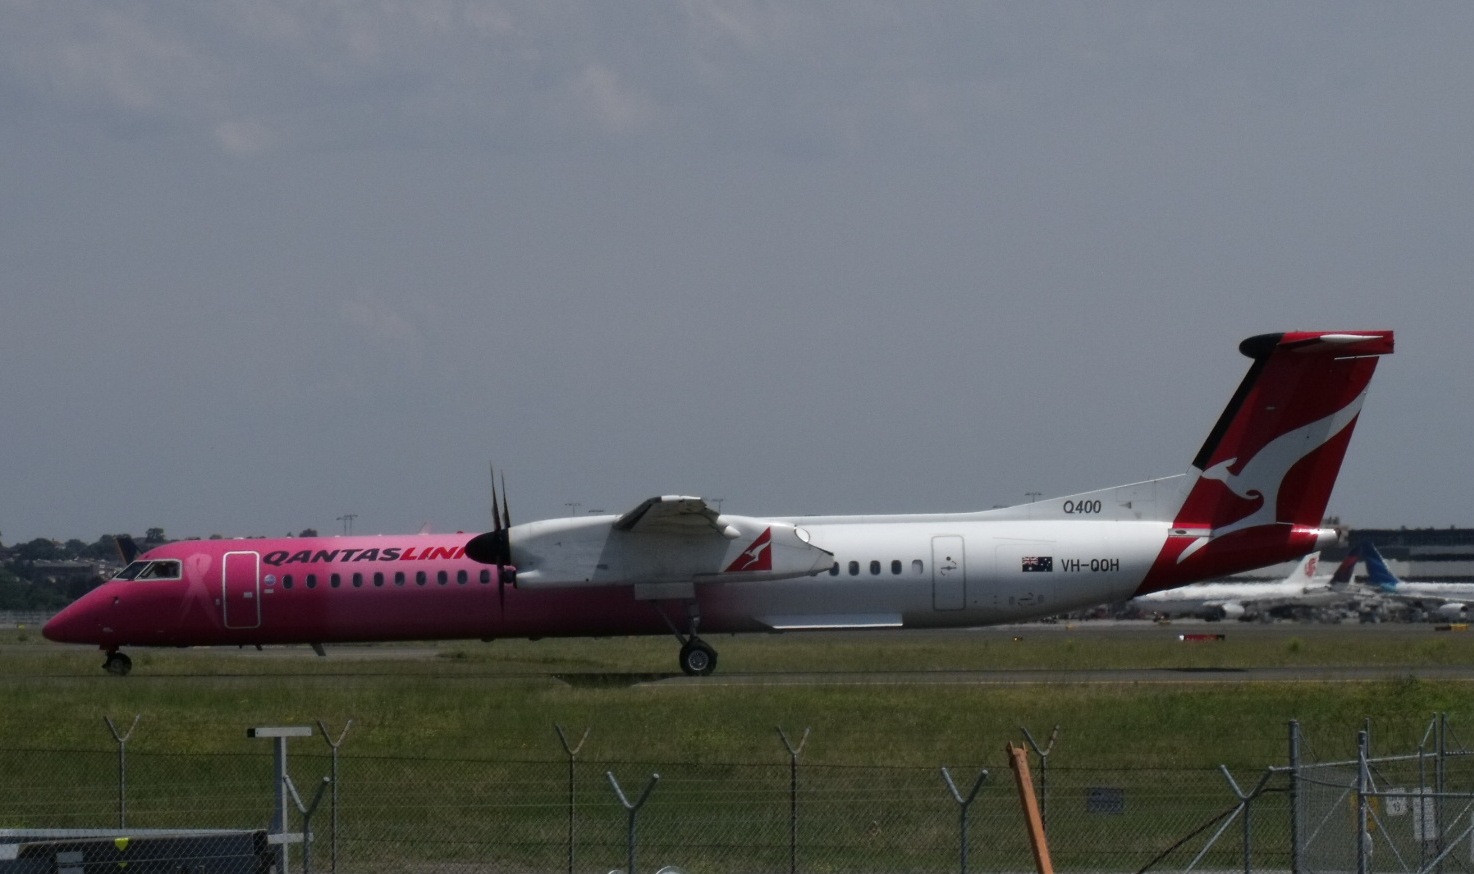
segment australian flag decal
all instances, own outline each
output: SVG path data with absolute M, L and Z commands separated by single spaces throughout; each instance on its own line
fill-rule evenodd
M 1021 568 L 1022 572 L 1053 572 L 1053 560 L 1052 556 L 1026 556 L 1021 558 Z

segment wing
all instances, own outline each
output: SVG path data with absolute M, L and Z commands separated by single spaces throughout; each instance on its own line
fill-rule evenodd
M 731 527 L 719 524 L 719 512 L 700 497 L 670 495 L 649 498 L 614 521 L 612 529 L 631 533 L 694 536 L 718 534 L 730 539 L 737 535 Z

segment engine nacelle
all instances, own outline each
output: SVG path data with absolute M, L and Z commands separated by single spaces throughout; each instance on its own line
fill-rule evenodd
M 1241 603 L 1235 602 L 1223 602 L 1225 603 L 1207 606 L 1204 611 L 1204 617 L 1210 621 L 1214 621 L 1226 619 L 1241 619 L 1245 614 L 1245 608 Z
M 684 530 L 621 530 L 614 525 L 621 517 L 607 515 L 546 520 L 513 526 L 509 531 L 511 564 L 517 568 L 516 587 L 526 589 L 645 584 L 759 581 L 801 577 L 826 572 L 833 564 L 833 554 L 810 543 L 807 531 L 794 525 L 771 520 L 722 515 L 713 524 Z
M 1439 606 L 1435 612 L 1437 616 L 1443 619 L 1456 621 L 1464 618 L 1466 614 L 1466 605 L 1461 602 L 1448 602 Z

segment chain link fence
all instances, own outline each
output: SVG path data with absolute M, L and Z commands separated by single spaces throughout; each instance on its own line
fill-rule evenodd
M 1006 760 L 934 768 L 806 764 L 796 752 L 764 763 L 647 762 L 589 759 L 551 737 L 548 757 L 527 760 L 475 755 L 453 758 L 356 756 L 348 736 L 291 739 L 285 791 L 272 744 L 258 740 L 252 752 L 178 755 L 128 748 L 121 730 L 113 747 L 90 750 L 0 749 L 0 872 L 117 870 L 126 861 L 129 874 L 154 871 L 477 872 L 559 872 L 656 871 L 669 865 L 688 872 L 1019 872 L 1035 870 L 1026 824 Z M 1433 871 L 1474 874 L 1471 801 L 1474 759 L 1450 744 L 1445 724 L 1437 719 L 1424 750 L 1376 759 L 1363 749 L 1354 761 L 1322 762 L 1291 744 L 1290 763 L 1247 776 L 1217 770 L 1060 768 L 1035 748 L 1034 776 L 1055 869 L 1062 872 L 1267 871 L 1312 874 Z M 161 840 L 191 829 L 177 840 L 219 841 L 220 857 L 166 857 Z M 29 858 L 21 847 L 42 847 L 46 867 L 14 867 Z

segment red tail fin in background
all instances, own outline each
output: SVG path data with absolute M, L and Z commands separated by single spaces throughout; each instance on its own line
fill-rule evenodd
M 1148 593 L 1190 580 L 1222 576 L 1297 558 L 1324 545 L 1320 525 L 1379 356 L 1393 352 L 1393 331 L 1358 332 L 1298 332 L 1256 336 L 1241 343 L 1240 351 L 1255 361 L 1195 459 L 1188 493 L 1174 520 L 1171 536 L 1139 591 Z

